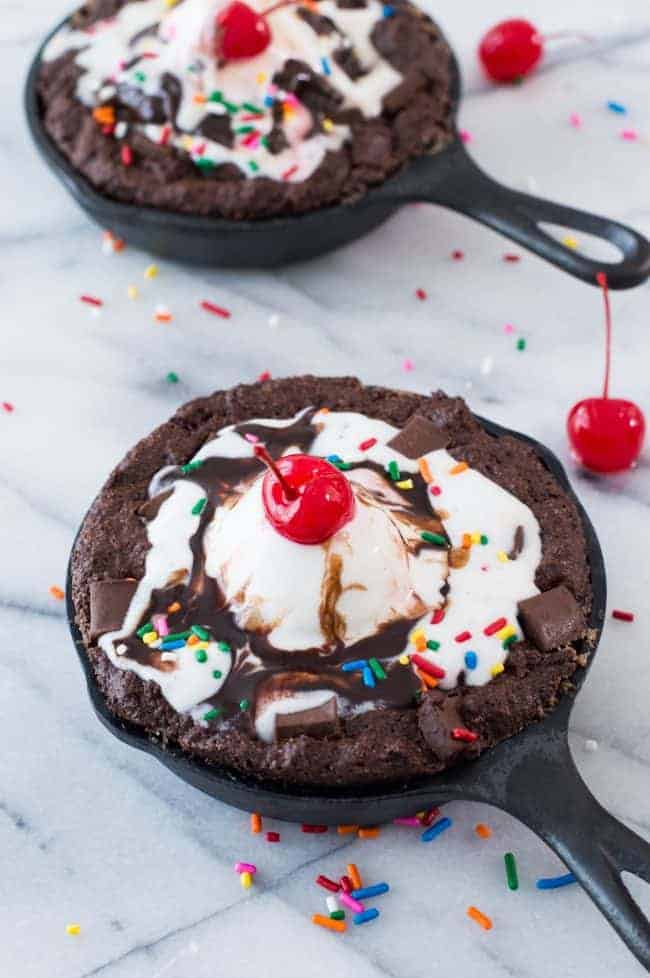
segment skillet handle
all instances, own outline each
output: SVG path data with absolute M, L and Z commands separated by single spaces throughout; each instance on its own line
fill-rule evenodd
M 481 170 L 467 153 L 462 143 L 458 142 L 435 158 L 425 157 L 408 168 L 394 183 L 398 198 L 436 203 L 466 215 L 492 228 L 576 277 L 591 284 L 596 284 L 596 274 L 605 270 L 610 288 L 625 289 L 641 284 L 650 276 L 650 242 L 642 235 L 631 228 L 613 220 L 532 196 L 503 186 Z M 616 262 L 595 261 L 566 246 L 540 228 L 540 222 L 566 227 L 594 235 L 611 243 L 622 251 L 622 259 Z
M 650 971 L 650 923 L 623 883 L 620 872 L 627 871 L 650 883 L 650 845 L 606 811 L 592 795 L 575 767 L 564 732 L 558 731 L 551 739 L 539 737 L 531 752 L 529 747 L 512 769 L 501 789 L 502 796 L 498 801 L 492 793 L 492 801 L 523 821 L 556 852 L 639 961 Z

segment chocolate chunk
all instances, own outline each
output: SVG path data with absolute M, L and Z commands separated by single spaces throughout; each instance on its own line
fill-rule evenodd
M 226 113 L 222 114 L 208 113 L 201 121 L 196 130 L 204 137 L 212 141 L 220 144 L 228 148 L 232 148 L 234 141 L 234 136 L 231 125 L 230 116 Z
M 273 77 L 273 83 L 285 91 L 293 93 L 313 114 L 322 113 L 331 116 L 343 102 L 343 96 L 329 84 L 325 78 L 318 74 L 306 63 L 295 59 L 289 59 L 280 71 L 276 72 Z
M 524 530 L 523 526 L 519 525 L 516 528 L 514 536 L 513 545 L 507 555 L 510 561 L 516 560 L 523 550 L 524 542 Z
M 568 644 L 580 637 L 585 627 L 584 615 L 573 595 L 563 584 L 550 590 L 519 602 L 518 607 L 519 620 L 526 635 L 538 649 L 545 652 Z
M 305 7 L 299 7 L 296 14 L 311 27 L 317 35 L 325 36 L 334 33 L 339 33 L 335 24 L 329 17 L 321 15 Z
M 342 47 L 333 52 L 333 57 L 336 62 L 351 80 L 356 80 L 367 73 L 352 47 Z
M 419 415 L 413 415 L 404 428 L 388 442 L 388 446 L 408 458 L 414 459 L 419 458 L 435 450 L 445 448 L 448 443 L 448 438 L 428 419 Z
M 137 580 L 130 579 L 116 579 L 98 580 L 90 582 L 91 640 L 105 633 L 117 630 L 121 628 L 132 598 L 137 587 Z
M 277 715 L 275 731 L 277 742 L 301 735 L 320 737 L 336 733 L 338 728 L 337 697 L 333 697 L 320 706 L 297 712 Z

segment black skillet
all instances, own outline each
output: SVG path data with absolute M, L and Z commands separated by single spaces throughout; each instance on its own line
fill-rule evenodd
M 552 714 L 476 759 L 440 775 L 378 789 L 297 789 L 234 775 L 189 756 L 172 747 L 164 747 L 134 726 L 118 720 L 110 713 L 95 680 L 75 617 L 68 571 L 67 610 L 72 636 L 85 673 L 90 697 L 98 718 L 117 738 L 156 757 L 177 776 L 211 796 L 236 807 L 285 820 L 315 824 L 374 824 L 453 800 L 464 799 L 492 804 L 519 818 L 556 851 L 637 958 L 650 970 L 650 924 L 623 884 L 620 872 L 629 871 L 650 883 L 650 845 L 608 813 L 591 794 L 575 767 L 568 745 L 567 732 L 574 696 L 566 694 Z M 561 463 L 546 447 L 528 437 L 478 417 L 491 436 L 513 435 L 530 445 L 577 505 L 586 535 L 594 600 L 589 626 L 599 638 L 605 616 L 606 582 L 602 553 L 591 522 L 571 488 Z M 574 681 L 578 692 L 586 676 L 589 666 L 580 669 Z
M 389 218 L 402 204 L 427 201 L 453 209 L 489 226 L 583 281 L 595 284 L 597 272 L 605 270 L 610 288 L 621 289 L 641 284 L 650 274 L 650 243 L 641 234 L 618 222 L 548 201 L 503 186 L 484 173 L 468 155 L 456 129 L 451 143 L 442 151 L 417 159 L 393 178 L 371 190 L 358 201 L 308 212 L 304 215 L 239 222 L 181 214 L 117 202 L 96 192 L 53 144 L 43 127 L 35 88 L 43 47 L 61 25 L 48 36 L 34 59 L 27 78 L 25 97 L 27 118 L 34 141 L 46 163 L 90 217 L 133 245 L 164 257 L 206 266 L 267 268 L 307 259 L 328 252 L 365 234 Z M 568 228 L 604 239 L 619 249 L 623 259 L 614 263 L 591 260 L 552 237 L 541 227 L 543 223 Z M 460 97 L 461 82 L 458 65 L 452 54 L 452 102 L 455 117 Z

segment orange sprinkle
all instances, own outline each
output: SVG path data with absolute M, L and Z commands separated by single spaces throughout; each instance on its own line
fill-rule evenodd
M 465 549 L 471 549 L 472 543 L 471 534 L 467 533 L 463 533 L 462 538 L 462 547 Z
M 361 889 L 363 886 L 362 880 L 356 865 L 352 863 L 347 865 L 347 874 L 352 882 L 354 889 Z
M 490 838 L 492 833 L 490 828 L 486 825 L 482 823 L 478 823 L 475 827 L 475 832 L 480 838 L 485 839 Z
M 261 833 L 262 829 L 262 819 L 260 813 L 251 813 L 250 821 L 251 823 L 251 831 L 253 834 L 257 834 Z
M 418 637 L 415 642 L 415 647 L 417 652 L 421 652 L 425 651 L 427 647 L 426 643 L 426 639 L 423 637 Z
M 338 825 L 337 828 L 337 833 L 341 835 L 356 833 L 358 830 L 359 826 L 355 825 Z
M 194 645 L 198 643 L 200 641 L 198 637 L 194 634 L 192 634 L 186 641 L 187 646 L 188 645 Z
M 51 585 L 48 590 L 51 596 L 57 600 L 63 600 L 65 596 L 64 592 L 59 586 Z
M 375 839 L 379 837 L 380 831 L 380 827 L 370 827 L 368 828 L 359 828 L 358 833 L 358 837 L 361 839 Z
M 109 106 L 101 106 L 93 109 L 93 119 L 101 125 L 113 125 L 115 122 L 115 111 L 113 107 Z
M 180 602 L 176 601 L 168 606 L 167 611 L 168 613 L 172 614 L 179 611 L 181 608 Z
M 475 907 L 470 905 L 467 910 L 467 915 L 484 929 L 489 930 L 493 927 L 492 920 Z
M 418 466 L 420 474 L 424 481 L 428 484 L 433 482 L 433 477 L 431 473 L 430 468 L 426 459 L 423 457 L 418 459 Z
M 160 312 L 155 314 L 155 321 L 159 323 L 168 323 L 172 321 L 172 315 L 169 313 L 164 313 Z
M 193 97 L 193 102 L 196 104 L 204 104 L 207 100 L 205 94 L 201 93 L 195 93 Z
M 459 474 L 469 468 L 468 463 L 464 461 L 460 461 L 449 470 L 450 475 L 454 475 Z
M 318 914 L 313 914 L 311 919 L 313 923 L 324 928 L 337 932 L 344 932 L 347 928 L 347 923 L 343 920 L 337 920 Z
M 436 688 L 438 684 L 438 680 L 434 677 L 417 668 L 416 667 L 415 671 L 419 679 L 429 688 Z

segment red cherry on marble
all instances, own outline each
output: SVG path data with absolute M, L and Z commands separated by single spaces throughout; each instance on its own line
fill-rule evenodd
M 271 43 L 271 32 L 265 17 L 240 0 L 234 0 L 217 15 L 216 56 L 227 61 L 254 57 L 264 51 Z
M 479 46 L 479 57 L 488 76 L 497 82 L 515 82 L 530 73 L 540 60 L 543 54 L 543 40 L 537 29 L 529 22 L 523 19 L 512 19 L 500 22 L 490 29 L 483 37 Z
M 353 517 L 355 505 L 354 496 L 349 482 L 345 475 L 325 460 L 307 455 L 299 454 L 289 455 L 273 460 L 263 446 L 255 445 L 254 452 L 270 468 L 263 478 L 262 497 L 266 516 L 275 529 L 286 538 L 301 544 L 319 544 L 330 538 Z
M 603 396 L 587 398 L 574 405 L 567 418 L 567 432 L 574 456 L 586 468 L 599 473 L 610 473 L 630 468 L 635 464 L 642 450 L 645 432 L 645 420 L 641 409 L 631 401 L 609 397 L 609 382 L 611 351 L 611 312 L 606 277 L 605 273 L 598 273 L 597 280 L 603 290 L 606 320 L 606 366 Z

